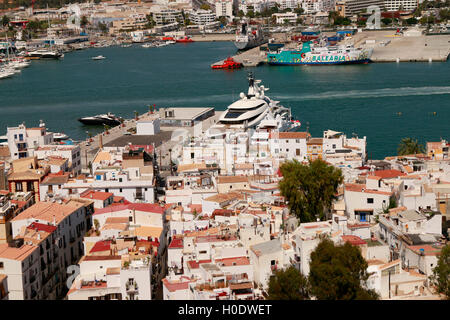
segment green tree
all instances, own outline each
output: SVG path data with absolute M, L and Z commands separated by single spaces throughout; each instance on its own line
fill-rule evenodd
M 239 10 L 238 14 L 238 18 L 239 17 L 241 18 L 245 16 L 244 12 L 241 10 Z
M 431 283 L 435 286 L 438 293 L 445 295 L 447 299 L 450 299 L 450 244 L 448 244 L 442 248 L 440 256 L 437 264 L 433 271 L 432 275 L 430 277 Z
M 399 156 L 403 155 L 407 155 L 423 153 L 425 152 L 424 146 L 420 144 L 419 145 L 418 140 L 414 140 L 411 138 L 403 138 L 400 143 L 398 147 L 398 154 Z
M 378 294 L 374 291 L 366 288 L 366 282 L 369 276 L 367 272 L 367 263 L 362 256 L 359 248 L 348 243 L 336 247 L 330 239 L 323 238 L 311 255 L 309 281 L 311 288 L 311 294 L 319 300 L 370 300 L 379 299 Z
M 254 18 L 255 16 L 254 11 L 252 10 L 248 10 L 246 16 L 250 18 Z
M 107 25 L 105 24 L 107 23 L 103 23 L 99 22 L 98 25 L 99 30 L 103 33 L 107 33 L 108 29 Z
M 4 15 L 1 20 L 1 23 L 3 27 L 4 27 L 8 26 L 10 22 L 10 18 L 6 15 Z
M 388 25 L 392 24 L 392 19 L 390 18 L 382 18 L 381 21 L 384 25 Z
M 294 9 L 294 12 L 298 14 L 298 15 L 302 15 L 304 13 L 304 9 L 301 7 L 296 7 L 298 8 Z
M 279 184 L 280 191 L 282 196 L 286 197 L 290 210 L 303 222 L 315 221 L 317 217 L 324 219 L 324 210 L 331 207 L 332 202 L 336 197 L 337 188 L 343 181 L 343 176 L 340 169 L 327 165 L 323 160 L 315 160 L 306 165 L 301 164 L 297 160 L 289 161 L 283 163 L 280 168 L 283 178 Z
M 414 25 L 418 23 L 418 20 L 417 19 L 413 17 L 413 18 L 406 19 L 406 23 L 409 25 Z
M 269 279 L 268 298 L 270 300 L 309 300 L 310 297 L 309 292 L 310 291 L 308 282 L 307 278 L 300 273 L 295 267 L 292 266 L 285 270 L 276 271 L 274 275 Z
M 206 10 L 210 10 L 211 9 L 210 5 L 209 5 L 205 3 L 206 4 L 202 4 L 200 7 L 200 9 Z
M 80 26 L 83 28 L 89 24 L 89 20 L 86 16 L 82 16 L 80 20 Z

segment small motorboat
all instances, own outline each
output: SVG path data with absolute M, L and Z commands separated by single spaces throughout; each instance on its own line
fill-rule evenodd
M 195 40 L 193 40 L 189 37 L 185 36 L 184 38 L 180 38 L 176 40 L 176 42 L 183 43 L 195 42 L 193 41 Z
M 226 58 L 222 64 L 211 65 L 212 69 L 238 69 L 242 67 L 243 66 L 242 63 L 239 63 L 233 60 L 233 58 L 229 57 L 227 59 Z
M 111 113 L 106 113 L 108 114 L 104 114 L 93 116 L 80 118 L 77 120 L 86 125 L 105 125 L 114 126 L 118 125 L 124 120 L 120 117 L 118 117 Z
M 98 56 L 90 58 L 93 60 L 102 60 L 107 58 L 101 55 Z
M 59 141 L 64 140 L 70 139 L 69 138 L 66 134 L 57 132 L 58 133 L 53 133 L 53 137 L 55 141 Z

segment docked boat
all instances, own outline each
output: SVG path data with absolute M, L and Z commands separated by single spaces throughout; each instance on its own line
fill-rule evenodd
M 27 57 L 28 57 L 32 59 L 57 59 L 65 57 L 63 56 L 65 55 L 56 50 L 41 49 L 37 50 L 28 52 Z
M 57 132 L 58 133 L 53 133 L 53 137 L 55 141 L 60 141 L 69 139 L 69 135 L 68 137 L 67 135 L 63 133 Z
M 242 63 L 239 63 L 233 60 L 233 58 L 229 57 L 227 59 L 226 58 L 222 64 L 211 65 L 212 69 L 238 69 L 242 67 L 243 66 Z
M 122 44 L 121 47 L 126 48 L 130 47 L 133 45 L 131 44 Z
M 247 50 L 263 44 L 267 42 L 268 40 L 260 26 L 252 29 L 246 21 L 241 26 L 241 28 L 236 35 L 236 39 L 234 43 L 236 47 L 240 50 Z
M 270 89 L 260 85 L 261 80 L 255 80 L 251 72 L 248 78 L 249 85 L 247 94 L 240 93 L 240 99 L 229 105 L 226 111 L 221 115 L 216 124 L 212 127 L 213 131 L 216 129 L 236 130 L 259 129 L 270 129 L 282 131 L 291 131 L 299 127 L 302 124 L 293 120 L 290 109 L 280 105 L 278 101 L 273 100 L 264 94 Z
M 368 64 L 372 55 L 373 49 L 365 49 L 355 48 L 349 45 L 335 46 L 315 46 L 310 42 L 304 42 L 301 49 L 293 50 L 282 48 L 275 52 L 269 52 L 267 56 L 267 63 L 271 65 L 326 65 L 349 64 Z
M 177 39 L 176 40 L 177 43 L 188 43 L 193 42 L 195 41 L 190 38 L 191 37 L 186 36 L 185 37 Z
M 122 118 L 118 117 L 111 113 L 106 113 L 108 114 L 104 114 L 88 117 L 78 118 L 80 119 L 77 120 L 86 125 L 106 125 L 113 126 L 118 125 L 122 122 Z
M 95 60 L 102 60 L 107 58 L 101 55 L 98 56 L 93 57 L 90 59 Z

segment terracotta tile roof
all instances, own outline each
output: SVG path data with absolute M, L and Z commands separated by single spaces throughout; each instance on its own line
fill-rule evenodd
M 109 192 L 103 192 L 99 191 L 87 190 L 80 195 L 80 198 L 84 198 L 98 200 L 104 201 L 108 199 L 109 198 L 114 196 L 114 194 Z
M 69 179 L 69 173 L 61 175 L 62 174 L 50 174 L 46 176 L 40 184 L 43 185 L 57 185 L 55 184 L 61 185 L 67 183 L 67 182 Z
M 92 248 L 89 253 L 97 252 L 108 251 L 111 249 L 111 241 L 107 240 L 108 241 L 100 241 L 96 242 L 94 246 Z
M 11 220 L 14 221 L 18 221 L 28 219 L 37 219 L 53 223 L 54 219 L 57 225 L 69 215 L 76 211 L 82 206 L 81 202 L 78 206 L 74 203 L 68 204 L 61 204 L 49 202 L 43 202 L 41 201 L 28 208 Z
M 170 249 L 174 249 L 174 248 L 178 249 L 183 248 L 183 238 L 173 238 L 168 248 Z
M 323 138 L 312 138 L 307 141 L 307 145 L 317 144 L 322 145 L 323 143 Z
M 344 185 L 344 189 L 345 191 L 356 192 L 361 192 L 377 194 L 388 195 L 392 195 L 393 192 L 381 191 L 377 190 L 367 189 L 365 184 L 358 184 L 352 183 L 348 183 Z
M 270 139 L 306 139 L 310 137 L 312 136 L 307 132 L 278 132 L 272 133 L 271 131 L 269 138 Z
M 94 261 L 111 260 L 121 260 L 121 256 L 114 256 L 110 255 L 108 256 L 85 256 L 83 257 L 83 261 Z
M 220 193 L 216 195 L 209 197 L 203 200 L 208 201 L 220 203 L 233 200 L 236 199 L 244 199 L 244 195 L 241 193 L 229 192 L 231 193 Z
M 33 222 L 26 228 L 29 229 L 30 229 L 38 231 L 43 231 L 49 233 L 51 233 L 57 229 L 57 227 L 55 226 L 43 224 L 35 222 Z
M 249 182 L 249 177 L 245 176 L 218 176 L 217 179 L 218 184 L 229 183 L 238 183 Z
M 401 176 L 406 176 L 407 174 L 395 169 L 392 169 L 388 170 L 377 170 L 373 172 L 369 172 L 368 176 L 376 176 L 381 178 L 382 179 L 388 179 L 395 178 Z
M 415 245 L 407 246 L 408 248 L 417 254 L 419 254 L 422 252 L 427 256 L 435 256 L 440 255 L 443 246 L 439 246 L 427 244 L 423 244 L 425 245 Z
M 108 217 L 105 222 L 105 224 L 116 223 L 127 223 L 129 222 L 129 218 L 127 217 Z
M 187 290 L 189 286 L 189 283 L 192 282 L 189 277 L 181 277 L 180 280 L 176 281 L 171 281 L 166 278 L 165 278 L 162 280 L 163 284 L 167 289 L 168 291 L 173 292 L 181 290 Z
M 129 203 L 127 204 L 118 204 L 113 206 L 109 206 L 104 208 L 96 209 L 94 213 L 94 215 L 127 210 L 132 210 L 146 212 L 156 213 L 163 214 L 165 210 L 165 208 L 157 204 L 147 203 Z
M 253 283 L 249 282 L 244 282 L 242 283 L 230 283 L 230 290 L 250 289 L 254 288 L 253 287 Z
M 217 264 L 219 262 L 223 264 L 223 266 L 227 267 L 231 266 L 235 266 L 250 265 L 250 260 L 246 257 L 232 257 L 234 258 L 229 258 L 217 259 L 215 260 Z
M 194 260 L 190 260 L 188 261 L 187 262 L 187 263 L 190 269 L 198 269 L 201 263 L 202 264 L 207 263 L 211 263 L 211 260 L 200 260 L 197 262 Z
M 357 245 L 362 245 L 367 244 L 367 242 L 363 240 L 359 237 L 354 235 L 343 235 L 342 238 L 342 240 L 356 246 Z
M 0 258 L 14 260 L 18 261 L 22 261 L 28 257 L 31 253 L 38 249 L 36 246 L 27 245 L 27 244 L 23 245 L 19 248 L 11 247 L 6 243 L 2 243 L 1 245 L 0 243 Z

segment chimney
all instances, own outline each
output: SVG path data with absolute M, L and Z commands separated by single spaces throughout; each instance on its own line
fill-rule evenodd
M 54 214 L 53 217 L 53 225 L 56 226 L 56 219 Z

